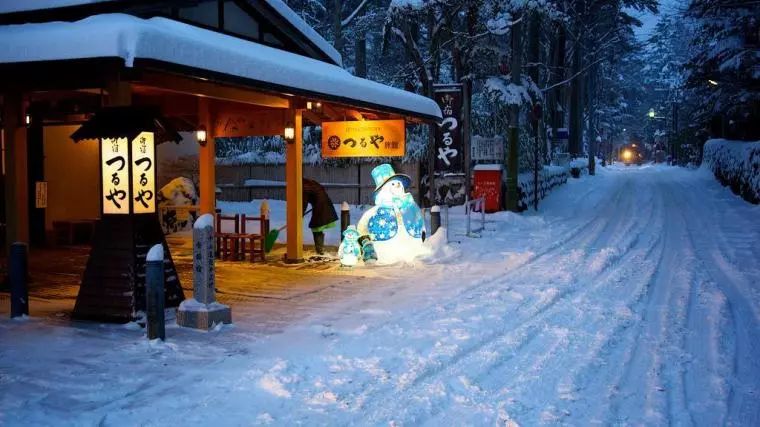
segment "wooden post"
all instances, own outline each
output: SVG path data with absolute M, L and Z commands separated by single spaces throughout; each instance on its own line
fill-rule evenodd
M 164 292 L 164 257 L 162 244 L 157 244 L 151 248 L 146 257 L 146 326 L 148 340 L 158 339 L 165 340 L 165 329 L 164 306 L 165 301 Z
M 302 109 L 291 109 L 288 113 L 287 120 L 291 121 L 295 130 L 295 136 L 293 140 L 286 143 L 286 203 L 287 213 L 286 217 L 287 231 L 287 247 L 286 262 L 293 263 L 303 262 L 303 234 L 302 225 L 303 221 L 302 183 L 303 176 L 302 165 L 302 146 L 303 142 L 302 119 Z
M 28 275 L 27 244 L 16 242 L 11 245 L 8 261 L 9 269 L 9 279 L 11 295 L 11 311 L 10 316 L 11 318 L 24 316 L 29 314 L 27 279 Z
M 201 146 L 199 150 L 199 168 L 200 214 L 213 214 L 215 210 L 216 187 L 215 182 L 215 145 L 212 109 L 208 98 L 199 98 L 198 103 L 198 107 L 199 125 L 205 126 L 206 132 L 206 144 Z
M 5 160 L 6 170 L 5 193 L 6 224 L 6 237 L 5 248 L 7 254 L 11 243 L 18 242 L 29 243 L 29 221 L 27 147 L 27 130 L 24 122 L 25 110 L 22 95 L 18 93 L 5 93 L 3 100 L 3 126 L 5 138 Z

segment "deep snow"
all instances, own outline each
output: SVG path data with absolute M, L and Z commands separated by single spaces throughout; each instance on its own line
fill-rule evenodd
M 456 214 L 451 237 L 462 242 L 439 250 L 433 258 L 410 265 L 379 270 L 386 280 L 380 283 L 354 278 L 352 285 L 363 289 L 348 300 L 326 301 L 311 317 L 295 322 L 280 334 L 261 334 L 233 307 L 233 325 L 208 333 L 169 327 L 167 343 L 149 342 L 139 328 L 110 325 L 72 324 L 32 318 L 22 321 L 0 320 L 0 425 L 101 425 L 183 424 L 434 425 L 641 424 L 760 425 L 760 208 L 734 197 L 706 172 L 646 166 L 599 168 L 597 176 L 571 180 L 543 200 L 540 213 L 490 215 L 481 239 L 463 237 L 464 224 Z

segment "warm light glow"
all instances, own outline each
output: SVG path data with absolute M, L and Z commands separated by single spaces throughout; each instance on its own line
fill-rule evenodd
M 633 145 L 632 143 L 632 147 L 636 147 L 638 146 L 634 143 Z
M 130 208 L 129 186 L 128 175 L 129 171 L 128 158 L 128 140 L 125 138 L 104 138 L 101 142 L 101 156 L 102 214 L 129 214 Z
M 623 154 L 623 158 L 626 160 L 630 160 L 632 157 L 632 152 L 629 150 L 624 150 L 622 154 Z
M 25 123 L 27 126 L 31 124 L 31 116 L 30 114 L 26 114 L 25 117 Z
M 205 145 L 207 141 L 207 132 L 205 128 L 205 126 L 201 126 L 196 132 L 196 138 L 198 142 L 201 146 L 205 146 Z
M 295 129 L 293 124 L 291 123 L 287 123 L 283 134 L 284 138 L 288 141 L 291 142 L 295 139 Z
M 154 133 L 150 132 L 141 132 L 132 142 L 131 163 L 132 161 L 132 197 L 133 213 L 137 214 L 152 213 L 156 212 L 155 161 Z
M 306 106 L 306 107 L 308 110 L 312 110 L 313 108 L 313 103 L 311 101 L 307 101 Z
M 316 102 L 315 107 L 318 110 L 322 108 L 322 106 L 321 102 Z
M 714 80 L 710 79 L 708 79 L 708 83 L 714 86 L 717 86 L 718 84 L 718 82 Z

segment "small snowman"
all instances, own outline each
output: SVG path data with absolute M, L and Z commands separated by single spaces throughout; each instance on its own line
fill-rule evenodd
M 409 261 L 425 252 L 422 237 L 425 230 L 422 212 L 414 200 L 413 196 L 405 190 L 411 185 L 411 178 L 403 174 L 396 174 L 390 164 L 381 164 L 372 170 L 371 174 L 376 186 L 374 198 L 375 205 L 363 214 L 358 223 L 358 231 L 363 235 L 368 235 L 372 241 L 379 263 L 387 264 L 402 261 Z
M 338 251 L 338 256 L 340 260 L 341 266 L 348 267 L 352 267 L 356 265 L 361 258 L 361 248 L 358 241 L 359 235 L 356 226 L 350 224 L 343 233 L 343 240 L 340 245 Z

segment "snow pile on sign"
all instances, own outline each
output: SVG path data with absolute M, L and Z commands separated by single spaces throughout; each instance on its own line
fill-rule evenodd
M 723 186 L 729 186 L 734 193 L 755 204 L 760 203 L 760 141 L 750 142 L 732 141 L 721 139 L 708 140 L 704 147 L 702 168 L 709 169 Z
M 189 178 L 183 177 L 177 177 L 165 185 L 158 193 L 158 204 L 160 209 L 162 209 L 161 224 L 163 230 L 165 234 L 176 232 L 183 229 L 187 229 L 197 213 L 187 209 L 175 208 L 170 207 L 190 207 L 198 204 L 198 196 L 194 184 Z

